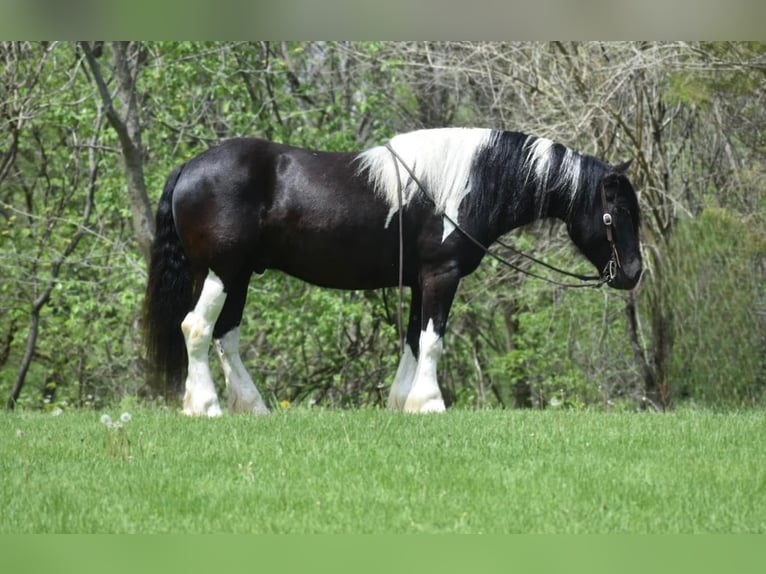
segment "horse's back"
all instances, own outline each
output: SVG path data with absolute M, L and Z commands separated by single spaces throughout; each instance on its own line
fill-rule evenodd
M 293 200 L 297 202 L 308 195 L 314 208 L 318 208 L 316 196 L 326 195 L 343 183 L 344 189 L 351 189 L 351 181 L 356 177 L 353 165 L 354 154 L 342 153 L 316 152 L 256 138 L 235 138 L 224 142 L 199 154 L 185 165 L 176 185 L 174 193 L 174 212 L 201 206 L 223 211 L 228 215 L 233 215 L 232 211 L 256 205 L 269 208 L 275 202 Z
M 200 270 L 219 267 L 221 273 L 233 273 L 243 267 L 259 272 L 267 268 L 277 268 L 316 284 L 343 287 L 367 287 L 381 280 L 372 274 L 370 258 L 395 236 L 386 225 L 389 206 L 371 188 L 366 176 L 360 174 L 355 154 L 313 151 L 254 138 L 240 138 L 227 141 L 198 155 L 185 165 L 174 190 L 173 209 L 177 230 L 192 265 Z M 385 250 L 387 259 L 396 253 L 393 245 Z

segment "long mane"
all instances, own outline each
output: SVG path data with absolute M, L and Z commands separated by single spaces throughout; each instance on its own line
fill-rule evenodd
M 489 129 L 471 128 L 440 128 L 442 129 L 420 130 L 391 137 L 389 144 L 412 170 L 427 190 L 438 214 L 444 213 L 454 220 L 458 218 L 458 208 L 465 195 L 471 192 L 473 185 L 471 178 L 473 164 L 478 152 L 490 145 L 495 132 Z M 376 192 L 383 196 L 391 207 L 386 226 L 399 207 L 396 159 L 385 146 L 377 146 L 358 155 L 360 172 L 365 171 Z M 402 189 L 402 203 L 406 206 L 420 190 L 403 166 L 399 162 L 398 171 Z M 453 230 L 451 224 L 445 220 L 444 238 Z
M 503 203 L 527 204 L 531 201 L 538 217 L 545 213 L 552 196 L 565 202 L 566 213 L 570 212 L 577 201 L 586 200 L 581 191 L 595 188 L 595 183 L 609 167 L 592 157 L 581 154 L 549 139 L 520 133 L 477 128 L 442 128 L 415 131 L 395 136 L 388 142 L 426 188 L 437 214 L 445 214 L 457 222 L 459 206 L 469 193 L 473 204 L 484 205 L 487 212 L 500 208 Z M 399 207 L 396 159 L 385 146 L 377 146 L 357 155 L 360 174 L 365 172 L 371 185 L 390 205 L 387 226 Z M 398 173 L 402 191 L 402 202 L 405 207 L 421 191 L 399 161 Z M 445 218 L 443 240 L 455 227 Z

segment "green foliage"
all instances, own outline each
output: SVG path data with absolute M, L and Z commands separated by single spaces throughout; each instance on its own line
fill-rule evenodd
M 671 391 L 679 396 L 710 405 L 762 405 L 766 394 L 766 319 L 766 296 L 762 266 L 766 246 L 763 235 L 755 236 L 757 229 L 725 210 L 710 208 L 694 219 L 681 221 L 672 237 L 668 254 L 668 275 L 665 287 L 673 306 L 673 356 L 670 368 Z
M 397 341 L 392 294 L 385 300 L 382 292 L 344 292 L 320 289 L 279 273 L 267 273 L 254 279 L 250 289 L 248 307 L 242 326 L 244 355 L 256 383 L 273 406 L 280 401 L 337 406 L 358 406 L 366 404 L 383 404 L 385 397 L 381 389 L 396 368 Z
M 581 408 L 587 405 L 608 405 L 618 398 L 636 396 L 637 382 L 628 353 L 629 345 L 624 332 L 620 298 L 600 292 L 571 291 L 567 292 L 543 287 L 527 301 L 515 317 L 516 323 L 512 349 L 491 359 L 490 372 L 496 377 L 495 384 L 512 388 L 527 387 L 530 394 L 528 406 Z
M 625 298 L 612 290 L 564 292 L 506 272 L 489 260 L 461 284 L 450 322 L 439 378 L 451 403 L 458 408 L 514 406 L 518 389 L 525 387 L 534 407 L 634 409 L 645 384 L 633 344 L 644 349 L 647 365 L 664 374 L 673 400 L 732 406 L 762 404 L 764 383 L 764 184 L 763 43 L 636 44 L 485 44 L 357 42 L 149 42 L 140 44 L 135 95 L 140 107 L 144 169 L 150 198 L 156 202 L 170 169 L 223 138 L 252 134 L 313 149 L 354 150 L 376 143 L 397 132 L 429 125 L 484 125 L 539 133 L 606 157 L 637 156 L 635 179 L 644 207 L 647 272 L 638 297 L 639 329 L 632 343 L 625 322 Z M 99 408 L 143 392 L 144 370 L 139 319 L 145 279 L 144 264 L 135 246 L 118 137 L 106 123 L 95 86 L 74 43 L 5 43 L 0 46 L 0 108 L 3 124 L 0 163 L 11 161 L 0 186 L 0 393 L 7 398 L 23 358 L 35 300 L 51 285 L 51 298 L 40 310 L 39 334 L 19 406 L 50 411 L 77 405 Z M 245 363 L 270 404 L 354 406 L 383 404 L 398 361 L 394 290 L 348 293 L 317 289 L 273 271 L 253 279 L 241 334 Z M 517 245 L 565 268 L 588 265 L 570 251 L 564 232 L 534 232 L 515 235 Z M 666 322 L 673 329 L 669 356 L 662 366 L 655 332 Z M 109 42 L 98 57 L 111 90 L 115 89 Z M 85 234 L 55 275 L 55 265 L 79 230 Z M 93 212 L 84 220 L 91 175 L 95 184 Z M 688 212 L 692 218 L 677 225 L 677 213 Z
M 79 71 L 73 46 L 62 45 L 33 49 L 18 64 L 32 76 L 39 69 L 39 80 L 26 95 L 31 111 L 22 123 L 14 172 L 5 180 L 0 207 L 13 214 L 1 235 L 3 281 L 0 285 L 0 312 L 12 342 L 0 373 L 0 388 L 5 398 L 18 372 L 32 309 L 48 287 L 52 288 L 50 300 L 40 311 L 39 336 L 29 374 L 30 390 L 22 395 L 21 404 L 42 404 L 48 409 L 74 404 L 99 404 L 116 391 L 133 392 L 138 388 L 134 356 L 136 336 L 130 325 L 130 311 L 122 305 L 134 306 L 142 283 L 125 221 L 125 200 L 117 191 L 124 186 L 117 170 L 106 169 L 105 148 L 114 144 L 115 137 L 103 130 L 103 120 L 95 106 L 81 104 L 89 100 L 93 89 Z M 85 221 L 89 178 L 97 178 L 99 192 L 90 217 Z M 65 258 L 65 250 L 79 232 L 84 232 L 73 257 Z
M 699 107 L 708 112 L 712 112 L 712 107 L 721 105 L 722 101 L 716 101 L 718 95 L 725 94 L 732 99 L 756 105 L 751 96 L 761 88 L 762 76 L 759 64 L 750 65 L 766 57 L 766 44 L 759 42 L 701 42 L 692 52 L 679 52 L 679 60 L 671 65 L 662 80 L 663 100 L 671 105 L 680 103 L 692 107 Z

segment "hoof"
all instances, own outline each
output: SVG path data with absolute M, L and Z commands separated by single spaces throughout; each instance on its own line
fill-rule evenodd
M 222 415 L 222 411 L 216 397 L 211 400 L 203 401 L 190 401 L 184 400 L 183 414 L 190 416 L 194 416 L 217 417 Z
M 444 401 L 440 398 L 426 400 L 425 402 L 420 402 L 409 400 L 404 407 L 404 412 L 420 414 L 431 413 L 442 413 L 446 411 Z
M 229 412 L 239 414 L 261 415 L 270 414 L 270 412 L 260 397 L 259 395 L 257 398 L 253 398 L 249 400 L 236 399 L 229 402 Z

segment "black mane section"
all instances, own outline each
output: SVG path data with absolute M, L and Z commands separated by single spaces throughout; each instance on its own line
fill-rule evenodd
M 464 213 L 468 216 L 468 220 L 489 224 L 489 233 L 495 235 L 497 231 L 496 227 L 500 226 L 510 209 L 518 213 L 525 213 L 533 208 L 534 199 L 532 194 L 524 193 L 525 184 L 515 174 L 521 173 L 524 168 L 526 154 L 524 148 L 525 134 L 517 132 L 495 131 L 492 136 L 490 144 L 477 153 L 472 166 L 470 178 L 471 191 L 464 201 Z
M 580 184 L 580 192 L 573 197 L 569 210 L 570 214 L 578 210 L 586 209 L 590 211 L 601 207 L 601 199 L 599 190 L 599 186 L 603 178 L 610 171 L 610 167 L 605 163 L 592 156 L 582 154 L 581 159 Z
M 504 233 L 510 223 L 513 228 L 542 217 L 558 217 L 568 224 L 574 212 L 590 211 L 600 206 L 599 184 L 604 176 L 611 171 L 610 166 L 591 156 L 580 154 L 561 144 L 519 132 L 495 131 L 488 145 L 478 151 L 474 159 L 470 176 L 471 192 L 467 195 L 461 208 L 465 223 L 472 226 L 475 231 L 495 235 Z M 536 148 L 536 143 L 544 143 L 542 150 Z

